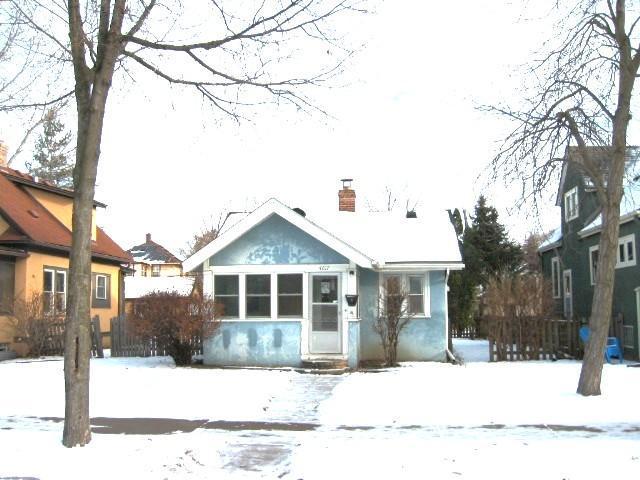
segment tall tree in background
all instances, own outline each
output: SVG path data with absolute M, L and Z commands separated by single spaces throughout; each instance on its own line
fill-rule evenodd
M 510 183 L 515 179 L 522 180 L 523 198 L 535 200 L 557 176 L 563 161 L 572 161 L 593 184 L 602 212 L 602 225 L 599 248 L 599 260 L 589 323 L 591 334 L 586 346 L 577 391 L 583 395 L 599 395 L 607 335 L 611 319 L 620 210 L 626 164 L 627 134 L 631 119 L 632 99 L 640 63 L 639 2 L 620 0 L 567 0 L 556 2 L 559 20 L 555 30 L 563 33 L 548 42 L 546 53 L 528 70 L 522 109 L 511 105 L 489 107 L 490 111 L 503 115 L 515 122 L 515 127 L 492 163 L 494 179 L 504 178 Z M 600 165 L 589 146 L 603 147 L 609 151 L 609 159 L 606 165 Z M 577 146 L 577 155 L 565 159 L 564 152 L 569 145 Z
M 542 271 L 541 258 L 538 252 L 538 250 L 544 241 L 549 237 L 549 233 L 545 234 L 544 233 L 530 232 L 522 245 L 523 261 L 523 270 L 530 273 L 539 273 Z
M 466 213 L 463 218 L 457 209 L 449 212 L 451 221 L 458 237 L 465 268 L 460 271 L 452 272 L 449 281 L 449 302 L 450 324 L 460 329 L 473 325 L 477 299 L 478 287 L 485 287 L 492 277 L 500 273 L 508 273 L 517 271 L 521 266 L 522 253 L 519 246 L 508 238 L 505 228 L 498 220 L 498 214 L 495 208 L 488 205 L 484 196 L 480 196 L 474 210 L 471 223 L 467 226 Z
M 332 19 L 354 12 L 359 13 L 358 0 L 271 0 L 252 2 L 213 1 L 203 2 L 120 0 L 45 2 L 38 0 L 8 0 L 0 3 L 0 17 L 13 15 L 19 23 L 30 29 L 40 50 L 42 75 L 51 74 L 41 89 L 31 84 L 28 92 L 45 97 L 22 103 L 23 107 L 41 106 L 74 97 L 77 117 L 75 166 L 73 176 L 74 195 L 68 302 L 65 329 L 65 417 L 63 444 L 70 447 L 90 442 L 89 392 L 91 257 L 92 209 L 108 95 L 114 82 L 156 77 L 173 85 L 191 90 L 214 108 L 236 120 L 243 118 L 258 105 L 293 106 L 296 110 L 315 111 L 309 89 L 324 84 L 341 71 L 343 62 L 351 53 L 344 48 L 345 40 L 336 36 L 331 27 Z M 309 52 L 326 51 L 334 52 L 309 63 Z
M 46 113 L 42 122 L 43 131 L 37 140 L 35 146 L 35 153 L 31 162 L 26 162 L 26 166 L 30 174 L 64 188 L 73 188 L 73 165 L 69 152 L 69 145 L 72 139 L 71 132 L 65 130 L 64 124 L 58 118 L 57 109 L 49 108 Z

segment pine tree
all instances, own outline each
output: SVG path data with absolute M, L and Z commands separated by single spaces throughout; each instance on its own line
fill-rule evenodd
M 59 187 L 68 188 L 72 188 L 73 184 L 73 164 L 69 158 L 68 153 L 68 147 L 71 141 L 71 133 L 65 130 L 64 124 L 58 118 L 58 112 L 54 109 L 49 109 L 46 113 L 43 119 L 43 131 L 36 143 L 33 161 L 26 163 L 29 174 L 40 179 L 48 181 Z
M 522 268 L 522 252 L 520 246 L 509 239 L 505 228 L 498 220 L 498 213 L 494 207 L 488 206 L 484 196 L 480 196 L 474 210 L 471 225 L 467 225 L 466 216 L 462 217 L 457 210 L 450 212 L 450 219 L 456 231 L 461 249 L 462 256 L 465 266 L 464 270 L 451 273 L 449 281 L 449 303 L 450 325 L 460 329 L 473 325 L 476 306 L 478 287 L 485 287 L 490 278 L 501 272 L 515 272 Z

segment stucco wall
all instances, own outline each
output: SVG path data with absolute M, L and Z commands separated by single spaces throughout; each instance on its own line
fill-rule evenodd
M 414 317 L 401 334 L 398 349 L 398 361 L 422 361 L 427 360 L 446 361 L 446 287 L 444 271 L 431 271 L 429 275 L 431 317 Z M 359 268 L 360 288 L 360 352 L 361 360 L 378 360 L 383 358 L 383 352 L 380 338 L 373 328 L 373 323 L 377 314 L 378 288 L 378 273 L 370 270 Z
M 349 263 L 347 259 L 286 220 L 279 216 L 274 214 L 209 259 L 209 265 L 217 266 L 236 265 L 288 264 L 344 264 Z
M 15 269 L 15 281 L 14 288 L 15 296 L 26 300 L 35 292 L 42 292 L 44 278 L 44 267 L 50 267 L 68 269 L 68 258 L 36 252 L 30 252 L 28 257 L 17 259 Z M 110 286 L 110 308 L 91 308 L 91 316 L 99 315 L 100 319 L 101 330 L 104 334 L 110 331 L 110 319 L 118 315 L 118 309 L 120 270 L 118 266 L 92 262 L 92 273 L 100 273 L 110 275 L 111 279 Z M 0 317 L 0 342 L 10 342 L 15 334 L 9 330 L 6 320 Z M 110 346 L 108 335 L 105 339 L 106 346 Z
M 301 323 L 292 321 L 286 322 L 255 322 L 241 321 L 239 322 L 223 322 L 215 335 L 204 342 L 203 349 L 203 360 L 205 364 L 212 365 L 241 366 L 299 366 L 301 362 L 300 344 L 301 340 Z

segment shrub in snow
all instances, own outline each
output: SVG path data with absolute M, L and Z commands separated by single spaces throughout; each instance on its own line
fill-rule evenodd
M 397 361 L 397 352 L 398 342 L 401 331 L 405 328 L 412 316 L 410 300 L 408 291 L 403 284 L 401 276 L 387 276 L 385 280 L 382 293 L 379 298 L 378 307 L 378 313 L 373 326 L 375 332 L 380 336 L 384 354 L 384 362 L 387 367 L 396 365 Z
M 198 338 L 203 338 L 213 335 L 218 329 L 221 310 L 212 299 L 195 296 L 183 296 L 176 292 L 153 292 L 138 299 L 134 308 L 128 319 L 134 334 L 146 341 L 155 341 L 159 349 L 163 350 L 174 359 L 176 365 L 189 365 L 192 360 L 192 346 Z
M 47 312 L 48 304 L 42 294 L 34 293 L 27 299 L 18 298 L 14 302 L 12 315 L 8 317 L 8 327 L 13 336 L 26 347 L 24 354 L 31 357 L 38 357 L 42 355 L 49 354 L 54 350 L 52 341 L 60 340 L 63 330 L 64 317 Z

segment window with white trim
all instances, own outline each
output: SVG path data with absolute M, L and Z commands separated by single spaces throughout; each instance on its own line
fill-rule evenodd
M 223 310 L 222 314 L 223 318 L 239 318 L 239 275 L 214 275 L 214 296 L 215 302 L 222 306 Z
M 160 275 L 161 266 L 158 264 L 153 264 L 151 270 L 151 276 L 154 277 L 159 277 Z
M 383 283 L 381 287 L 387 287 L 390 282 L 400 282 L 400 288 L 407 292 L 408 302 L 407 309 L 409 313 L 418 317 L 430 317 L 430 301 L 429 272 L 423 274 L 389 273 L 383 275 Z
M 271 317 L 271 274 L 263 274 L 249 275 L 246 275 L 246 317 Z
M 595 286 L 597 275 L 597 271 L 599 259 L 599 245 L 595 245 L 589 248 L 589 255 L 590 277 L 590 284 Z
M 277 293 L 278 297 L 277 304 L 277 315 L 279 318 L 286 317 L 302 317 L 303 313 L 303 274 L 277 274 Z
M 635 244 L 635 236 L 636 235 L 632 234 L 619 238 L 618 243 L 617 261 L 616 268 L 621 268 L 636 265 Z
M 551 267 L 552 289 L 554 298 L 561 298 L 562 293 L 561 286 L 560 266 L 559 257 L 556 256 L 551 259 Z
M 63 314 L 66 309 L 66 294 L 67 274 L 67 270 L 46 267 L 43 271 L 43 283 L 44 311 L 48 314 Z
M 577 186 L 568 191 L 564 195 L 564 199 L 565 221 L 569 221 L 574 219 L 578 217 L 579 212 L 578 193 Z
M 96 299 L 103 300 L 107 300 L 107 276 L 98 274 L 95 277 L 96 281 L 95 288 L 95 295 Z

